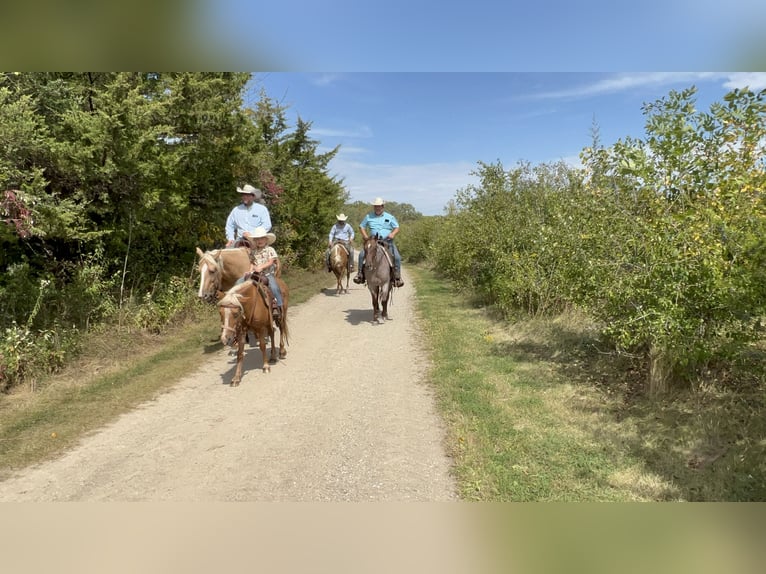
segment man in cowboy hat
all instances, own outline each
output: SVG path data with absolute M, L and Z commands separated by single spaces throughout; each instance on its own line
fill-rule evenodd
M 271 230 L 272 225 L 269 211 L 263 203 L 263 192 L 247 183 L 243 188 L 237 187 L 237 191 L 241 196 L 241 203 L 232 209 L 226 220 L 225 229 L 227 242 L 226 247 L 234 246 L 235 242 L 243 238 L 248 238 L 256 227 L 263 227 L 267 232 Z
M 401 257 L 394 241 L 395 236 L 399 233 L 399 224 L 395 217 L 384 210 L 384 200 L 378 196 L 372 203 L 373 211 L 368 213 L 359 225 L 364 240 L 377 235 L 381 240 L 385 241 L 393 253 L 394 257 L 394 286 L 401 287 L 404 283 L 401 278 Z M 353 281 L 358 284 L 364 283 L 364 250 L 359 251 L 358 272 Z
M 334 242 L 342 243 L 348 251 L 348 268 L 349 272 L 354 270 L 353 260 L 354 254 L 354 250 L 352 242 L 356 236 L 352 226 L 347 223 L 347 216 L 342 213 L 336 215 L 336 223 L 331 228 L 328 240 L 328 248 L 326 251 L 326 264 L 329 272 L 332 271 L 330 263 L 330 252 Z

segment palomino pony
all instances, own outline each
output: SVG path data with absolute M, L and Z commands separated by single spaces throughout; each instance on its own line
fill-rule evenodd
M 250 280 L 232 287 L 217 303 L 221 320 L 220 342 L 228 347 L 237 344 L 237 359 L 235 375 L 229 385 L 237 386 L 241 383 L 246 336 L 248 331 L 254 332 L 257 338 L 263 361 L 263 373 L 270 372 L 270 364 L 278 361 L 275 343 L 275 330 L 270 305 L 271 291 L 256 277 L 257 284 Z M 283 304 L 280 316 L 276 324 L 280 331 L 279 358 L 285 358 L 287 353 L 285 347 L 289 336 L 287 323 L 288 295 L 287 286 L 278 278 L 283 297 Z M 270 338 L 271 345 L 270 358 L 266 359 L 266 337 Z
M 384 319 L 389 319 L 387 310 L 393 284 L 392 279 L 392 269 L 393 261 L 384 243 L 376 237 L 370 237 L 364 241 L 364 251 L 365 255 L 364 266 L 364 276 L 372 298 L 373 314 L 373 322 L 382 323 Z
M 343 244 L 336 242 L 332 247 L 330 253 L 330 264 L 337 281 L 336 294 L 340 294 L 344 292 L 342 281 L 345 274 L 345 293 L 348 293 L 350 273 L 348 263 L 349 254 L 346 248 Z

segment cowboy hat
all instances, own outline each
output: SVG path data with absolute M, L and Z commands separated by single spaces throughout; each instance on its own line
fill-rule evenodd
M 255 239 L 266 237 L 267 239 L 267 245 L 272 245 L 276 240 L 275 234 L 266 231 L 265 227 L 259 226 L 252 232 L 247 232 L 243 233 L 244 237 Z
M 250 185 L 246 184 L 243 188 L 237 187 L 237 192 L 243 194 L 250 194 L 254 195 L 258 198 L 262 197 L 262 192 L 261 190 Z
M 384 204 L 384 202 L 382 198 L 378 197 L 376 197 L 372 203 L 372 206 L 383 206 Z
M 338 221 L 343 221 L 344 223 L 347 219 L 347 217 L 345 214 L 341 213 L 335 216 Z

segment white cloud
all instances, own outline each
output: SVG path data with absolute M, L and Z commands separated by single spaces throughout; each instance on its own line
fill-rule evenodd
M 478 166 L 467 162 L 453 163 L 436 163 L 409 165 L 369 164 L 350 160 L 340 157 L 334 159 L 330 167 L 344 179 L 344 184 L 350 195 L 350 201 L 370 202 L 376 197 L 381 196 L 387 201 L 394 201 L 398 203 L 408 203 L 424 215 L 442 215 L 446 206 L 458 190 L 470 184 L 477 184 L 477 178 L 469 173 Z
M 368 138 L 373 137 L 373 131 L 368 125 L 362 125 L 349 129 L 340 129 L 316 127 L 312 126 L 311 133 L 313 135 L 325 137 L 352 138 Z
M 766 88 L 766 73 L 760 72 L 746 72 L 744 73 L 733 73 L 728 75 L 728 80 L 723 84 L 726 88 L 731 90 L 739 88 L 740 89 L 747 87 L 754 91 L 758 91 Z
M 729 77 L 725 74 L 706 72 L 652 72 L 644 73 L 618 74 L 596 82 L 558 91 L 544 92 L 533 95 L 532 98 L 550 99 L 594 96 L 615 93 L 647 86 L 658 86 L 674 84 L 683 82 L 691 84 L 700 81 Z

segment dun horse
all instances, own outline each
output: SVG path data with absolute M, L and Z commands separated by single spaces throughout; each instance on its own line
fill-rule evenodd
M 244 349 L 247 331 L 253 331 L 257 338 L 263 362 L 263 373 L 270 372 L 270 363 L 277 362 L 277 353 L 275 343 L 275 330 L 270 307 L 271 294 L 265 285 L 248 280 L 231 288 L 217 303 L 221 319 L 221 343 L 227 346 L 237 345 L 237 360 L 235 373 L 230 386 L 237 386 L 241 383 L 244 357 Z M 277 325 L 280 331 L 279 358 L 285 358 L 287 354 L 285 346 L 289 336 L 287 322 L 288 299 L 289 295 L 287 286 L 278 278 L 284 301 Z M 266 341 L 269 336 L 271 345 L 270 356 L 267 360 Z
M 365 254 L 364 265 L 364 276 L 372 298 L 373 314 L 373 322 L 381 323 L 388 318 L 388 305 L 392 291 L 392 258 L 384 244 L 376 237 L 370 237 L 364 241 L 364 250 Z
M 336 294 L 347 293 L 349 285 L 350 273 L 348 265 L 348 259 L 349 255 L 347 249 L 340 243 L 335 243 L 332 247 L 330 253 L 330 264 L 337 281 Z M 345 290 L 342 284 L 344 275 L 345 277 Z

